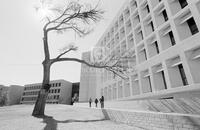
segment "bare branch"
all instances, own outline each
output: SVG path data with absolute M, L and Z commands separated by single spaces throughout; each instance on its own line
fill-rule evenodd
M 69 49 L 68 49 L 56 57 L 56 59 L 58 59 L 64 55 L 71 51 L 75 51 L 79 48 L 75 46 L 70 46 Z
M 84 60 L 83 60 L 76 58 L 54 58 L 56 59 L 51 59 L 51 64 L 58 62 L 65 61 L 73 61 L 81 63 L 86 65 L 90 67 L 102 69 L 105 69 L 112 72 L 116 75 L 117 75 L 122 78 L 125 79 L 127 78 L 126 74 L 124 73 L 120 67 L 121 66 L 116 66 L 102 65 L 95 63 L 90 63 Z
M 43 29 L 43 30 L 47 30 L 47 28 L 51 23 L 55 23 L 55 22 L 63 17 L 70 8 L 66 8 L 61 15 L 56 18 L 53 20 L 46 23 Z M 56 8 L 52 9 L 53 10 L 58 11 L 59 10 L 60 13 L 62 11 L 60 9 L 54 9 Z M 60 23 L 59 21 L 58 23 Z
M 60 16 L 59 16 L 53 20 L 52 21 L 48 21 L 44 27 L 44 30 L 48 30 L 46 31 L 48 32 L 59 29 L 59 31 L 61 26 L 62 29 L 67 27 L 65 26 L 70 24 L 70 22 L 77 24 L 74 21 L 78 22 L 77 21 L 81 20 L 83 24 L 90 24 L 90 21 L 96 22 L 100 20 L 102 17 L 102 15 L 104 12 L 100 10 L 97 10 L 97 5 L 95 8 L 91 9 L 87 8 L 83 8 L 83 6 L 77 2 L 71 2 L 63 12 Z M 80 36 L 88 34 L 90 31 L 86 31 L 86 28 L 84 29 L 79 28 L 81 27 L 70 25 L 73 26 L 73 29 L 76 33 L 81 34 Z M 55 10 L 57 12 L 61 12 L 61 10 L 59 9 L 52 9 Z

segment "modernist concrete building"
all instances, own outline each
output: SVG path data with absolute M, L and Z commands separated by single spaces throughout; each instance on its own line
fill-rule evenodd
M 80 85 L 79 98 L 79 102 L 84 102 L 88 101 L 90 97 L 93 99 L 96 97 L 96 74 L 94 70 L 94 68 L 91 68 L 84 64 L 82 64 L 81 67 L 81 72 Z M 84 59 L 86 61 L 91 62 L 91 52 L 86 52 L 82 54 L 82 59 Z
M 109 27 L 95 46 L 98 47 L 107 48 L 103 53 L 104 59 L 109 59 L 110 56 L 120 54 L 121 56 L 125 55 L 129 55 L 132 59 L 123 60 L 122 65 L 126 67 L 133 68 L 135 70 L 129 73 L 129 79 L 125 80 L 115 76 L 111 72 L 105 71 L 96 71 L 96 80 L 94 81 L 81 80 L 81 84 L 80 89 L 82 89 L 82 82 L 95 82 L 93 87 L 96 88 L 96 96 L 104 95 L 106 101 L 115 100 L 128 100 L 151 99 L 172 99 L 176 97 L 197 96 L 199 102 L 200 101 L 198 95 L 200 91 L 200 73 L 199 69 L 200 65 L 200 35 L 199 31 L 200 27 L 200 0 L 127 0 Z M 85 72 L 81 72 L 81 79 L 85 76 Z M 85 88 L 84 92 L 90 92 L 89 88 Z M 88 98 L 93 95 L 87 94 Z
M 50 82 L 51 87 L 47 99 L 46 103 L 61 104 L 70 104 L 71 102 L 72 87 L 72 83 L 64 80 L 54 80 Z M 41 83 L 37 83 L 35 84 L 29 84 L 25 85 L 23 94 L 21 100 L 21 104 L 31 104 L 35 103 L 36 99 L 37 99 L 38 93 L 41 87 Z

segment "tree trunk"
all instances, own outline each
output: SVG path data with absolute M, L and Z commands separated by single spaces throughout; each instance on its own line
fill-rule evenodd
M 43 81 L 41 89 L 39 92 L 34 108 L 33 112 L 32 113 L 33 116 L 44 116 L 44 113 L 46 101 L 48 94 L 48 92 L 50 88 L 49 81 L 50 83 L 50 70 L 51 64 L 47 63 L 48 62 L 43 62 Z

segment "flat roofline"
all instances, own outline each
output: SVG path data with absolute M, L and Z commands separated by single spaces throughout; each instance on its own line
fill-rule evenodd
M 114 26 L 110 26 L 114 24 L 115 24 L 116 20 L 117 18 L 118 20 L 119 14 L 124 13 L 122 12 L 124 8 L 128 5 L 129 1 L 130 0 L 126 0 L 120 8 L 114 17 L 108 25 L 103 33 L 100 37 L 96 44 L 93 46 L 98 46 L 101 42 L 102 38 L 106 35 L 106 33 L 110 32 L 108 31 Z
M 57 80 L 51 80 L 50 83 L 59 82 L 59 81 L 62 82 L 73 83 L 71 82 L 63 79 L 59 79 Z M 43 82 L 39 83 L 26 84 L 23 86 L 36 85 L 41 85 L 42 83 Z

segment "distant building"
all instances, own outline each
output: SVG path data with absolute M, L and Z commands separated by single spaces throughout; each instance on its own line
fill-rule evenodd
M 8 87 L 6 86 L 1 85 L 0 88 L 0 98 L 5 98 L 5 105 L 10 105 L 19 104 L 20 102 L 21 96 L 23 92 L 23 88 L 25 87 L 17 85 L 12 85 Z
M 72 83 L 64 80 L 63 80 L 52 80 L 54 81 L 50 81 L 51 89 L 50 87 L 49 93 L 47 98 L 46 103 L 58 104 L 71 104 L 72 85 Z M 37 99 L 38 93 L 41 88 L 42 83 L 36 83 L 34 84 L 29 84 L 25 85 L 23 94 L 21 100 L 21 104 L 31 104 L 35 103 L 36 99 Z
M 81 71 L 80 84 L 79 101 L 80 102 L 84 102 L 88 101 L 90 97 L 93 99 L 97 98 L 96 97 L 96 72 L 94 70 L 96 69 L 91 68 L 84 64 L 82 64 L 81 67 Z M 84 59 L 86 61 L 90 62 L 91 60 L 91 52 L 84 52 L 82 55 L 82 59 Z

